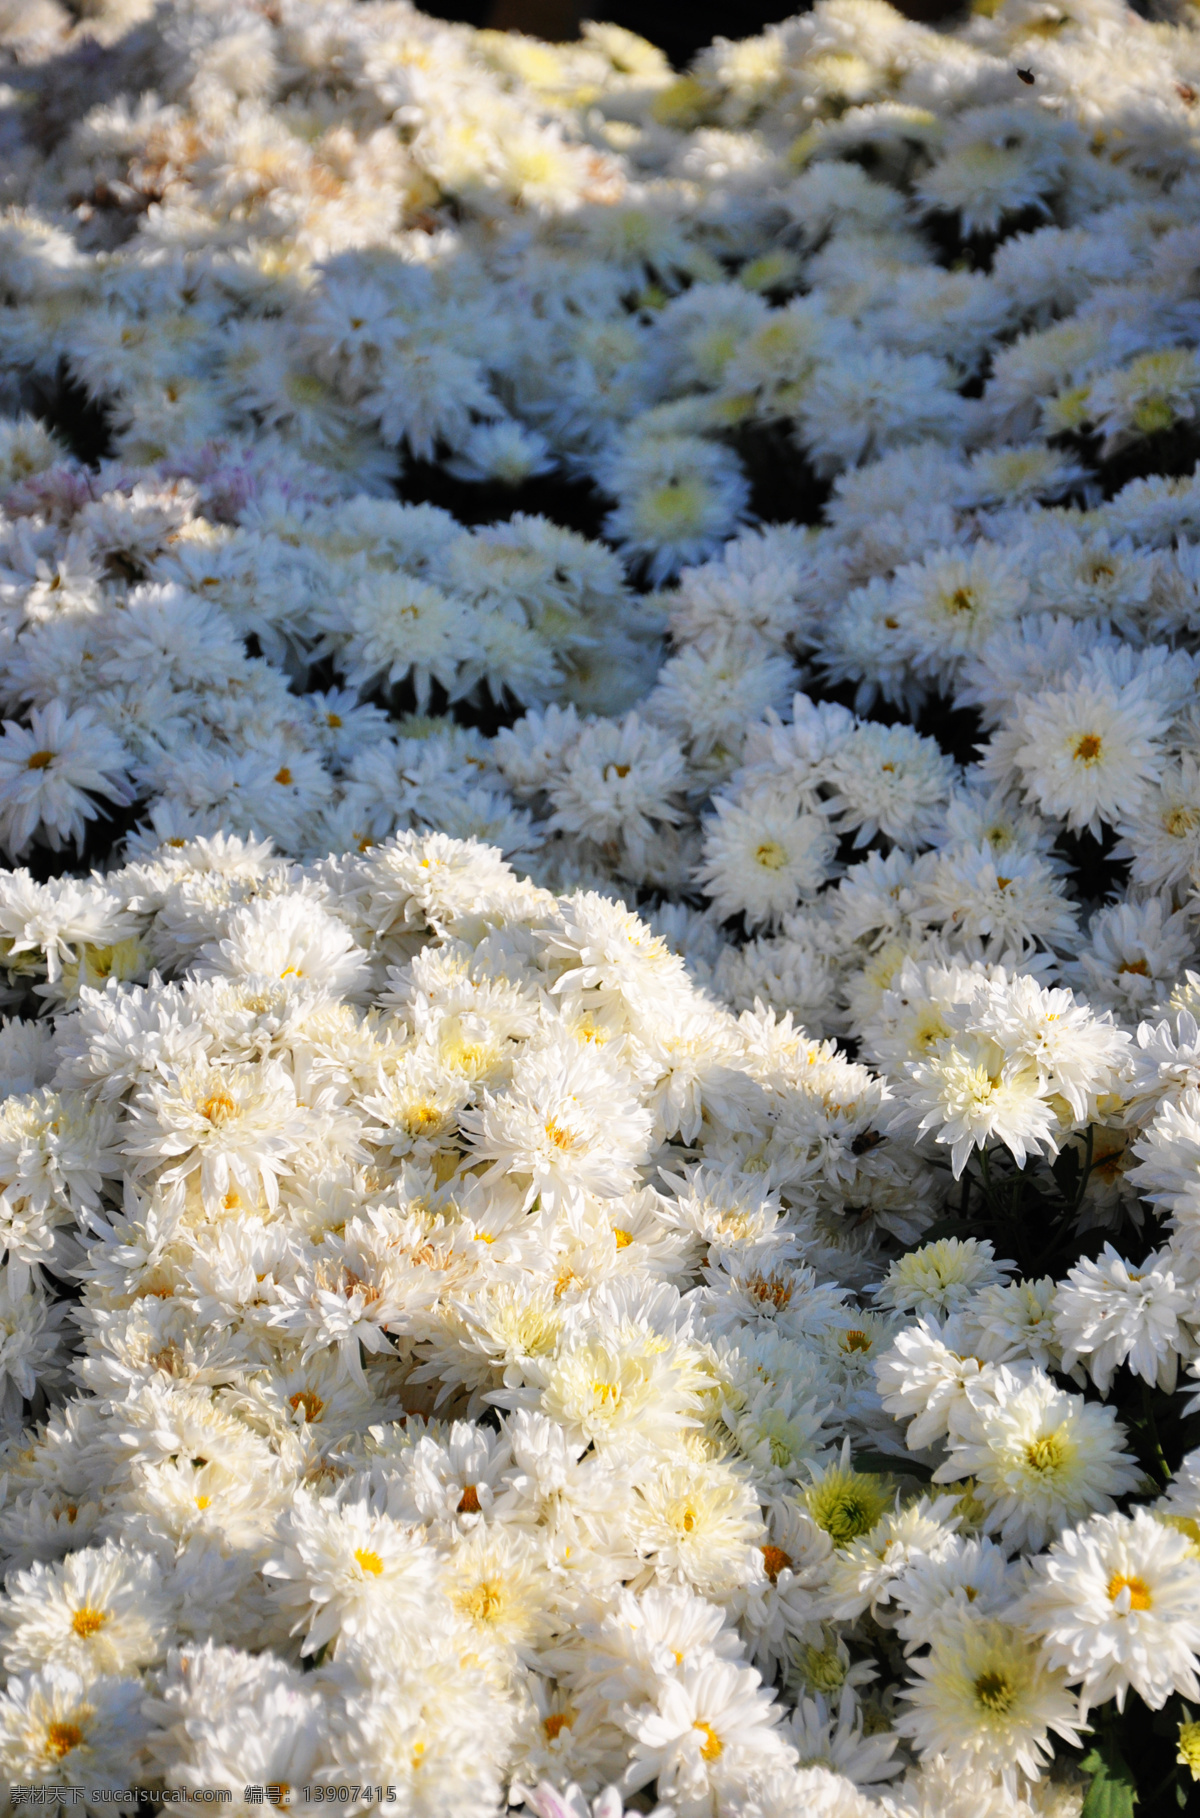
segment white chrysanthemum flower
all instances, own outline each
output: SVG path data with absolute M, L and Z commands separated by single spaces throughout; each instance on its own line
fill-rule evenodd
M 460 480 L 516 487 L 528 480 L 553 471 L 556 463 L 546 438 L 514 420 L 491 423 L 478 423 L 473 426 L 453 457 L 445 462 L 446 470 Z
M 1019 613 L 1029 593 L 1028 583 L 1017 564 L 993 543 L 980 542 L 967 552 L 942 549 L 897 570 L 891 593 L 892 612 L 900 621 L 903 644 L 918 670 L 945 685 L 953 682 L 963 658 L 977 653 L 991 633 Z
M 649 1560 L 660 1582 L 684 1584 L 713 1599 L 745 1586 L 762 1572 L 761 1553 L 765 1533 L 755 1494 L 739 1475 L 725 1464 L 666 1462 L 639 1480 L 629 1511 L 630 1533 L 639 1552 Z
M 1021 952 L 1036 946 L 1063 947 L 1078 938 L 1077 911 L 1052 863 L 1035 851 L 998 852 L 989 844 L 944 849 L 914 880 L 921 921 L 941 925 L 943 937 L 963 940 L 967 954 L 980 949 L 972 944 L 986 941 L 985 951 L 1002 956 L 1014 950 Z
M 123 745 L 88 706 L 68 714 L 61 701 L 52 700 L 43 708 L 31 708 L 28 728 L 7 720 L 0 741 L 0 844 L 15 858 L 25 853 L 38 831 L 54 852 L 70 842 L 82 850 L 86 825 L 103 812 L 93 798 L 97 795 L 122 805 L 132 802 L 135 794 L 127 779 L 132 760 Z
M 203 1064 L 182 1068 L 165 1081 L 150 1081 L 141 1088 L 131 1107 L 126 1147 L 144 1173 L 159 1170 L 164 1184 L 198 1175 L 202 1200 L 209 1211 L 219 1213 L 231 1192 L 253 1207 L 264 1193 L 270 1207 L 278 1203 L 278 1179 L 291 1171 L 292 1157 L 308 1132 L 310 1114 L 297 1104 L 294 1084 L 279 1062 L 259 1066 L 217 1067 Z
M 963 1322 L 951 1320 L 944 1329 L 923 1319 L 897 1333 L 892 1345 L 875 1360 L 874 1368 L 883 1408 L 899 1419 L 909 1420 L 905 1441 L 911 1450 L 921 1451 L 947 1436 L 954 1407 L 965 1395 L 966 1387 L 989 1368 L 975 1354 L 961 1354 L 952 1348 L 952 1341 L 964 1342 L 959 1336 Z M 937 1272 L 931 1312 L 940 1313 L 939 1298 L 953 1294 L 953 1283 L 941 1279 L 950 1272 L 944 1269 Z M 929 1292 L 918 1276 L 910 1285 L 897 1279 L 892 1288 L 904 1288 L 905 1299 L 927 1298 Z
M 646 705 L 646 714 L 687 745 L 692 760 L 697 764 L 709 759 L 725 768 L 741 750 L 748 727 L 770 711 L 782 711 L 795 692 L 796 668 L 785 656 L 765 651 L 749 636 L 743 644 L 729 636 L 725 626 L 723 634 L 702 650 L 691 644 L 664 662 Z
M 523 1372 L 540 1386 L 539 1407 L 565 1431 L 571 1441 L 632 1453 L 648 1450 L 676 1451 L 685 1429 L 698 1425 L 701 1407 L 697 1391 L 703 1382 L 691 1358 L 676 1353 L 655 1334 L 634 1339 L 631 1333 L 621 1339 L 598 1334 L 589 1340 L 564 1343 L 551 1359 L 529 1358 Z
M 721 796 L 714 799 L 715 818 L 708 823 L 704 848 L 704 862 L 695 875 L 711 899 L 715 913 L 723 919 L 741 913 L 749 929 L 777 923 L 803 899 L 815 895 L 832 873 L 837 841 L 824 816 L 800 810 L 775 791 L 752 794 L 737 802 Z
M 964 1308 L 962 1324 L 964 1340 L 974 1352 L 998 1363 L 1026 1359 L 1042 1369 L 1057 1369 L 1061 1363 L 1061 1349 L 1055 1332 L 1054 1315 L 1058 1284 L 1049 1276 L 1037 1279 L 1025 1278 L 978 1289 Z
M 5 1595 L 0 1600 L 0 1622 L 5 1632 L 0 1645 L 0 1656 L 9 1674 L 58 1667 L 69 1669 L 87 1682 L 98 1676 L 133 1673 L 161 1658 L 173 1629 L 174 1599 L 164 1591 L 159 1565 L 147 1555 L 130 1552 L 110 1540 L 104 1547 L 79 1550 L 54 1566 L 38 1564 L 9 1578 Z
M 1097 1515 L 1065 1533 L 1032 1564 L 1029 1583 L 1007 1614 L 1040 1642 L 1046 1663 L 1080 1686 L 1082 1712 L 1114 1698 L 1121 1711 L 1130 1688 L 1152 1709 L 1161 1709 L 1173 1692 L 1195 1700 L 1200 1694 L 1197 1671 L 1200 1648 L 1200 1561 L 1189 1537 L 1138 1508 L 1130 1514 Z
M 928 1654 L 911 1661 L 916 1680 L 901 1693 L 909 1706 L 897 1720 L 897 1731 L 911 1741 L 922 1758 L 942 1756 L 966 1769 L 981 1768 L 999 1778 L 1015 1792 L 1017 1771 L 1036 1781 L 1052 1756 L 1051 1731 L 1073 1746 L 1078 1741 L 1079 1719 L 1076 1701 L 1067 1689 L 1065 1675 L 1042 1665 L 1036 1646 L 1017 1629 L 992 1617 L 966 1617 L 951 1621 L 938 1633 Z
M 327 1739 L 321 1752 L 325 1759 L 312 1779 L 325 1786 L 327 1799 L 337 1798 L 336 1787 L 365 1782 L 395 1787 L 400 1809 L 423 1816 L 458 1811 L 501 1809 L 501 1773 L 511 1751 L 514 1710 L 477 1663 L 468 1661 L 434 1637 L 426 1647 L 414 1636 L 400 1657 L 391 1656 L 383 1673 L 376 1668 L 365 1685 L 354 1687 L 343 1701 L 321 1686 Z
M 1071 1269 L 1056 1291 L 1053 1315 L 1055 1333 L 1063 1351 L 1063 1368 L 1069 1371 L 1082 1360 L 1101 1394 L 1107 1394 L 1117 1369 L 1124 1364 L 1145 1381 L 1168 1392 L 1174 1390 L 1180 1356 L 1191 1356 L 1192 1337 L 1184 1322 L 1194 1313 L 1195 1291 L 1191 1282 L 1176 1279 L 1169 1254 L 1152 1255 L 1136 1270 L 1107 1242 L 1101 1260 L 1083 1259 Z
M 1135 1459 L 1125 1447 L 1125 1432 L 1113 1410 L 1060 1390 L 1043 1371 L 1020 1373 L 1001 1365 L 975 1386 L 969 1385 L 950 1416 L 949 1457 L 934 1473 L 936 1483 L 973 1478 L 976 1496 L 985 1508 L 984 1528 L 1010 1547 L 1036 1549 L 1071 1522 L 1112 1508 L 1115 1498 L 1137 1487 L 1142 1477 Z
M 360 582 L 356 590 L 328 616 L 329 642 L 336 651 L 347 685 L 364 693 L 381 681 L 390 688 L 411 677 L 420 711 L 424 711 L 434 681 L 451 693 L 459 664 L 474 653 L 474 612 L 465 601 L 448 595 L 433 586 L 402 573 L 374 574 Z
M 254 1655 L 206 1641 L 199 1646 L 173 1649 L 153 1695 L 144 1706 L 154 1725 L 148 1740 L 150 1754 L 161 1776 L 173 1785 L 191 1789 L 229 1789 L 239 1810 L 247 1783 L 276 1788 L 282 1804 L 291 1801 L 300 1786 L 311 1784 L 324 1761 L 327 1712 L 341 1701 L 330 1697 L 330 1685 L 315 1686 L 291 1665 L 269 1652 Z
M 10 1788 L 24 1784 L 42 1788 L 80 1786 L 100 1793 L 129 1786 L 149 1727 L 143 1713 L 145 1689 L 141 1678 L 104 1676 L 87 1681 L 63 1666 L 50 1667 L 11 1679 L 0 1699 L 0 1775 Z
M 1200 760 L 1187 751 L 1165 766 L 1153 788 L 1139 802 L 1134 812 L 1116 822 L 1121 838 L 1116 854 L 1131 858 L 1130 877 L 1136 884 L 1153 891 L 1173 891 L 1200 868 Z
M 1011 762 L 1025 795 L 1047 816 L 1063 819 L 1071 831 L 1087 830 L 1099 839 L 1103 823 L 1114 824 L 1139 812 L 1148 790 L 1161 778 L 1165 761 L 1162 740 L 1168 717 L 1140 680 L 1121 688 L 1103 674 L 1082 674 L 1066 687 L 1048 689 L 1020 701 L 1011 733 Z
M 892 1585 L 892 1598 L 902 1613 L 896 1619 L 896 1629 L 906 1643 L 906 1654 L 934 1642 L 937 1636 L 956 1621 L 976 1617 L 1006 1614 L 1019 1576 L 1003 1548 L 986 1538 L 968 1539 L 954 1533 L 941 1550 L 915 1553 Z
M 548 828 L 575 834 L 610 848 L 623 844 L 638 873 L 644 870 L 648 851 L 665 827 L 684 819 L 680 798 L 687 770 L 681 749 L 656 727 L 642 722 L 634 712 L 618 723 L 600 721 L 585 724 L 557 774 L 548 779 L 547 794 L 553 810 Z
M 997 979 L 970 1012 L 973 1027 L 994 1037 L 1004 1050 L 1010 1066 L 1032 1065 L 1038 1072 L 1041 1091 L 1064 1098 L 1078 1123 L 1085 1123 L 1095 1118 L 1097 1097 L 1115 1093 L 1131 1047 L 1129 1036 L 1076 1000 L 1071 992 L 1045 988 L 1026 975 L 1002 982 Z
M 709 1664 L 682 1667 L 678 1675 L 662 1681 L 654 1704 L 637 1712 L 630 1721 L 634 1752 L 621 1784 L 630 1791 L 654 1781 L 682 1818 L 698 1818 L 712 1810 L 715 1800 L 733 1805 L 746 1793 L 753 1777 L 795 1761 L 777 1726 L 779 1713 L 754 1670 L 717 1660 Z
M 62 1329 L 71 1312 L 68 1303 L 50 1301 L 34 1281 L 22 1286 L 18 1278 L 21 1272 L 6 1265 L 0 1268 L 0 1431 L 19 1434 L 22 1426 L 23 1403 L 32 1399 L 40 1387 L 44 1392 L 59 1386 L 65 1376 L 66 1348 Z
M 491 1162 L 489 1177 L 511 1175 L 527 1183 L 526 1206 L 539 1200 L 547 1211 L 578 1204 L 586 1192 L 609 1198 L 629 1191 L 635 1183 L 638 1166 L 648 1159 L 652 1118 L 638 1103 L 627 1075 L 606 1062 L 602 1051 L 559 1044 L 527 1053 L 516 1063 L 509 1088 L 501 1094 L 481 1093 L 478 1109 L 462 1114 L 478 1160 Z
M 1091 919 L 1086 942 L 1078 949 L 1076 961 L 1070 967 L 1093 1003 L 1103 1005 L 1132 1023 L 1152 1010 L 1167 994 L 1182 970 L 1196 957 L 1194 925 L 1185 911 L 1170 913 L 1170 904 L 1158 896 L 1139 902 L 1126 900 L 1098 910 Z
M 603 466 L 603 485 L 619 503 L 605 521 L 605 531 L 631 561 L 646 561 L 650 582 L 659 584 L 687 564 L 698 562 L 715 553 L 745 515 L 750 489 L 735 455 L 719 444 L 688 435 L 647 436 L 635 439 Z
M 543 1540 L 507 1524 L 478 1529 L 455 1540 L 441 1560 L 440 1581 L 443 1594 L 484 1661 L 494 1658 L 510 1663 L 522 1658 L 531 1664 L 550 1624 L 550 1598 L 554 1581 Z
M 277 1595 L 284 1609 L 295 1611 L 294 1632 L 304 1631 L 303 1654 L 314 1654 L 331 1642 L 355 1642 L 372 1637 L 397 1639 L 406 1623 L 427 1612 L 436 1593 L 436 1554 L 422 1544 L 421 1533 L 374 1511 L 362 1501 L 321 1501 L 299 1489 L 280 1525 L 280 1550 L 263 1564 L 266 1574 L 281 1581 Z
M 1046 1095 L 1035 1066 L 1011 1061 L 1004 1047 L 990 1035 L 958 1035 L 930 1059 L 911 1066 L 904 1091 L 904 1106 L 893 1122 L 893 1128 L 916 1127 L 918 1133 L 933 1132 L 935 1142 L 950 1149 L 954 1179 L 960 1178 L 972 1154 L 997 1142 L 1009 1150 L 1020 1168 L 1029 1155 L 1056 1154 L 1060 1122 L 1056 1108 Z
M 316 989 L 327 988 L 342 994 L 354 994 L 369 978 L 368 960 L 342 921 L 305 896 L 289 895 L 260 899 L 232 911 L 222 938 L 206 943 L 196 956 L 196 973 L 232 977 L 294 979 Z
M 1200 401 L 1200 362 L 1191 348 L 1166 346 L 1138 354 L 1126 365 L 1099 374 L 1089 388 L 1087 407 L 1088 419 L 1105 438 L 1105 452 L 1109 452 L 1131 435 L 1146 436 L 1168 430 L 1180 421 L 1193 421 Z
M 953 444 L 960 438 L 964 415 L 962 401 L 953 388 L 951 371 L 943 361 L 928 354 L 902 355 L 877 346 L 866 351 L 838 354 L 827 360 L 806 388 L 797 410 L 797 439 L 810 454 L 819 472 L 828 473 L 860 462 L 887 449 L 931 438 Z
M 1197 1162 L 1200 1157 L 1200 1089 L 1188 1085 L 1176 1099 L 1166 1098 L 1157 1110 L 1149 1126 L 1132 1146 L 1138 1163 L 1129 1173 L 1130 1182 L 1153 1203 L 1167 1208 L 1175 1231 L 1172 1242 L 1190 1268 L 1200 1252 L 1200 1193 L 1198 1189 Z
M 801 1772 L 821 1767 L 850 1781 L 856 1787 L 872 1790 L 902 1772 L 901 1764 L 892 1759 L 899 1739 L 894 1732 L 865 1733 L 864 1714 L 853 1686 L 845 1685 L 835 1703 L 819 1693 L 799 1699 L 784 1732 L 799 1754 Z
M 908 850 L 927 844 L 941 820 L 950 791 L 952 768 L 935 742 L 904 726 L 884 727 L 867 723 L 859 726 L 830 758 L 826 774 L 832 790 L 827 807 L 846 830 L 855 829 L 855 847 L 868 844 L 879 833 Z
M 569 1004 L 591 1005 L 598 996 L 601 1006 L 619 1008 L 630 1018 L 654 1017 L 665 1004 L 674 1005 L 687 990 L 687 972 L 683 959 L 645 922 L 627 908 L 593 891 L 582 891 L 559 901 L 556 922 L 542 937 L 551 966 L 558 974 L 551 989 Z
M 896 1587 L 912 1563 L 923 1559 L 938 1560 L 950 1553 L 960 1517 L 955 1514 L 956 1500 L 952 1495 L 931 1500 L 923 1496 L 905 1508 L 886 1511 L 868 1532 L 839 1547 L 827 1570 L 828 1613 L 838 1621 L 851 1621 L 892 1601 Z

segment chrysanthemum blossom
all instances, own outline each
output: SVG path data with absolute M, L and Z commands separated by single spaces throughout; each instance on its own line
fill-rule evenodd
M 1012 1060 L 1002 1045 L 985 1033 L 956 1036 L 954 1045 L 911 1068 L 905 1108 L 895 1120 L 899 1126 L 916 1124 L 919 1133 L 932 1132 L 937 1143 L 950 1149 L 953 1175 L 959 1179 L 973 1151 L 998 1143 L 1008 1149 L 1020 1167 L 1029 1155 L 1057 1153 L 1058 1115 L 1042 1091 L 1037 1067 Z
M 220 1212 L 231 1192 L 242 1202 L 255 1205 L 262 1193 L 271 1207 L 278 1203 L 278 1178 L 290 1172 L 292 1158 L 308 1129 L 309 1114 L 297 1104 L 293 1079 L 278 1062 L 261 1065 L 221 1067 L 200 1064 L 182 1069 L 166 1080 L 153 1080 L 143 1087 L 131 1107 L 126 1147 L 143 1174 L 161 1170 L 160 1179 L 166 1184 L 198 1174 L 202 1199 L 209 1212 Z
M 936 1635 L 929 1653 L 912 1660 L 913 1682 L 901 1693 L 908 1707 L 896 1722 L 899 1733 L 909 1739 L 922 1758 L 941 1756 L 962 1769 L 984 1769 L 1015 1792 L 1018 1772 L 1036 1781 L 1052 1757 L 1051 1731 L 1072 1746 L 1077 1742 L 1080 1722 L 1075 1698 L 1069 1693 L 1065 1675 L 1042 1664 L 1036 1645 L 1015 1628 L 995 1618 L 968 1616 L 948 1619 Z
M 949 1457 L 933 1474 L 936 1482 L 952 1482 L 970 1477 L 985 1510 L 984 1527 L 1011 1548 L 1038 1549 L 1069 1524 L 1095 1512 L 1108 1512 L 1118 1497 L 1138 1487 L 1141 1469 L 1124 1443 L 1126 1435 L 1113 1410 L 1059 1389 L 1045 1372 L 1034 1370 L 1019 1374 L 1005 1365 L 967 1389 L 950 1416 Z
M 281 1605 L 293 1615 L 293 1632 L 304 1632 L 302 1654 L 309 1655 L 344 1636 L 351 1642 L 374 1636 L 396 1643 L 405 1624 L 426 1612 L 436 1595 L 437 1555 L 422 1545 L 421 1533 L 372 1510 L 364 1500 L 321 1500 L 299 1490 L 281 1526 L 279 1550 L 263 1565 L 267 1576 L 280 1581 L 276 1593 Z
M 463 1112 L 462 1125 L 471 1137 L 478 1160 L 491 1162 L 490 1176 L 512 1175 L 527 1183 L 524 1202 L 530 1207 L 539 1200 L 547 1212 L 580 1202 L 584 1193 L 611 1198 L 632 1188 L 639 1165 L 648 1159 L 652 1118 L 638 1103 L 629 1080 L 598 1051 L 557 1044 L 522 1058 L 505 1093 L 482 1093 L 477 1110 Z
M 87 824 L 102 812 L 95 796 L 123 805 L 133 802 L 135 792 L 129 781 L 130 754 L 90 707 L 81 707 L 70 714 L 60 700 L 52 700 L 44 707 L 30 709 L 28 727 L 6 719 L 0 743 L 0 845 L 14 857 L 25 853 L 38 832 L 54 852 L 70 842 L 82 849 Z
M 777 923 L 804 898 L 813 896 L 831 875 L 838 840 L 823 816 L 801 810 L 773 792 L 764 792 L 737 803 L 719 796 L 714 802 L 715 815 L 708 825 L 704 848 L 704 862 L 695 875 L 710 897 L 716 914 L 723 918 L 741 914 L 748 929 Z
M 132 1673 L 162 1657 L 173 1629 L 174 1599 L 164 1590 L 160 1568 L 154 1559 L 109 1541 L 101 1548 L 83 1548 L 51 1566 L 39 1563 L 9 1578 L 6 1594 L 0 1600 L 0 1656 L 8 1673 L 32 1671 L 50 1665 L 66 1667 L 88 1681 L 102 1674 Z
M 715 1801 L 735 1803 L 752 1775 L 795 1762 L 795 1756 L 778 1731 L 778 1711 L 755 1671 L 722 1660 L 710 1664 L 683 1667 L 678 1676 L 662 1681 L 655 1704 L 637 1715 L 633 1724 L 633 1755 L 620 1785 L 631 1792 L 653 1780 L 682 1818 L 700 1818 L 713 1810 Z
M 1065 687 L 1048 689 L 1023 700 L 1016 713 L 1013 762 L 1025 796 L 1047 816 L 1063 820 L 1069 830 L 1100 837 L 1102 826 L 1136 814 L 1152 785 L 1160 779 L 1166 759 L 1162 739 L 1167 720 L 1162 708 L 1140 677 L 1122 688 L 1100 673 L 1082 676 Z
M 1190 1356 L 1193 1346 L 1186 1324 L 1194 1307 L 1195 1288 L 1172 1269 L 1169 1253 L 1147 1258 L 1135 1269 L 1107 1242 L 1100 1259 L 1083 1258 L 1057 1287 L 1053 1315 L 1055 1332 L 1063 1351 L 1063 1368 L 1069 1370 L 1082 1361 L 1102 1394 L 1107 1394 L 1117 1370 L 1124 1364 L 1145 1382 L 1170 1392 L 1175 1386 L 1180 1356 Z
M 1096 1515 L 1066 1532 L 1032 1563 L 1029 1584 L 1007 1613 L 1040 1643 L 1046 1664 L 1080 1687 L 1082 1713 L 1113 1698 L 1121 1711 L 1131 1688 L 1153 1710 L 1161 1709 L 1173 1692 L 1192 1700 L 1200 1698 L 1200 1562 L 1191 1538 L 1140 1507 L 1128 1514 Z

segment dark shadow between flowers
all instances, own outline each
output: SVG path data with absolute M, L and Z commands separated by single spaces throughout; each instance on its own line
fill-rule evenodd
M 1055 851 L 1071 868 L 1075 888 L 1085 912 L 1091 912 L 1123 891 L 1128 882 L 1128 862 L 1111 856 L 1119 838 L 1114 830 L 1106 825 L 1099 840 L 1087 832 L 1077 834 L 1065 831 L 1060 834 L 1055 844 Z
M 81 462 L 94 467 L 112 454 L 112 433 L 110 416 L 103 404 L 90 399 L 85 389 L 70 376 L 65 361 L 60 361 L 55 378 L 47 383 L 31 381 L 28 408 L 46 424 Z
M 436 462 L 408 460 L 396 482 L 397 496 L 406 504 L 428 503 L 449 511 L 464 525 L 477 526 L 506 521 L 519 513 L 546 516 L 561 526 L 593 539 L 601 538 L 601 525 L 610 505 L 589 481 L 572 479 L 559 471 L 531 478 L 518 485 L 460 480 Z
M 1083 463 L 1093 467 L 1106 499 L 1113 497 L 1133 480 L 1157 477 L 1174 478 L 1190 477 L 1200 462 L 1200 432 L 1194 423 L 1181 422 L 1127 443 L 1106 458 L 1101 457 L 1101 437 L 1088 434 L 1067 434 L 1049 439 L 1052 443 L 1069 451 Z
M 823 510 L 832 492 L 832 481 L 817 475 L 801 447 L 782 422 L 743 423 L 728 438 L 742 464 L 751 488 L 750 509 L 754 517 L 765 523 L 797 523 L 813 526 L 822 522 Z
M 997 247 L 1019 234 L 1032 232 L 1052 224 L 1052 219 L 1045 208 L 1030 206 L 1004 214 L 997 231 L 989 233 L 966 233 L 958 211 L 933 210 L 921 217 L 922 229 L 938 263 L 945 269 L 969 269 L 974 272 L 990 272 Z

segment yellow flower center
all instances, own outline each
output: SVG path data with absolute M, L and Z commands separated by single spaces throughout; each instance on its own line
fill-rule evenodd
M 405 1121 L 411 1134 L 418 1135 L 435 1129 L 442 1123 L 442 1114 L 437 1107 L 427 1102 L 420 1102 L 410 1108 L 406 1115 Z
M 1016 1691 L 1009 1676 L 1001 1671 L 992 1670 L 981 1673 L 975 1680 L 973 1689 L 977 1703 L 990 1713 L 1000 1716 L 1006 1715 L 1015 1703 Z
M 34 770 L 43 770 L 49 766 L 53 760 L 55 754 L 49 750 L 40 750 L 30 755 L 27 761 L 27 768 Z
M 542 1725 L 544 1733 L 549 1741 L 554 1741 L 563 1729 L 572 1727 L 574 1712 L 566 1712 L 552 1712 L 543 1719 Z
M 325 1404 L 322 1398 L 313 1392 L 301 1390 L 289 1397 L 289 1404 L 294 1413 L 302 1411 L 306 1422 L 313 1422 L 319 1419 Z
M 776 1583 L 780 1572 L 792 1567 L 792 1558 L 785 1550 L 769 1544 L 761 1548 L 766 1573 L 771 1583 Z
M 59 1762 L 69 1753 L 80 1746 L 84 1739 L 84 1733 L 80 1724 L 69 1722 L 52 1722 L 47 1729 L 45 1747 L 46 1753 Z
M 1099 758 L 1103 743 L 1098 735 L 1088 734 L 1082 736 L 1075 745 L 1073 754 L 1076 760 L 1086 764 L 1094 764 Z
M 1129 1606 L 1132 1611 L 1148 1611 L 1153 1604 L 1150 1589 L 1140 1576 L 1113 1573 L 1108 1582 L 1107 1590 L 1110 1602 L 1116 1602 L 1123 1591 L 1129 1590 Z
M 778 871 L 786 865 L 788 858 L 787 852 L 782 844 L 774 840 L 764 840 L 755 850 L 754 857 L 757 864 L 770 871 Z
M 354 1558 L 363 1572 L 375 1576 L 381 1575 L 384 1569 L 383 1562 L 379 1554 L 373 1550 L 365 1548 L 359 1548 L 354 1551 Z
M 108 1613 L 84 1605 L 73 1616 L 71 1625 L 75 1634 L 82 1639 L 88 1639 L 100 1632 L 108 1620 Z
M 779 1276 L 773 1274 L 769 1276 L 757 1275 L 749 1278 L 746 1283 L 746 1290 L 751 1299 L 763 1306 L 769 1304 L 782 1311 L 789 1305 L 793 1290 L 793 1284 Z
M 1061 1469 L 1066 1457 L 1065 1448 L 1058 1434 L 1052 1433 L 1043 1435 L 1028 1443 L 1025 1449 L 1026 1461 L 1031 1468 L 1040 1473 L 1047 1474 Z
M 464 1488 L 455 1512 L 466 1514 L 476 1514 L 480 1512 L 480 1504 L 476 1486 L 468 1483 Z
M 544 1123 L 544 1130 L 547 1137 L 554 1146 L 565 1152 L 570 1150 L 576 1146 L 576 1137 L 572 1131 L 551 1118 Z
M 497 1582 L 485 1580 L 471 1588 L 460 1601 L 460 1608 L 474 1621 L 486 1624 L 494 1623 L 499 1619 L 504 1607 L 503 1587 Z
M 237 1105 L 233 1098 L 222 1090 L 216 1090 L 199 1107 L 200 1114 L 214 1126 L 219 1127 L 236 1115 Z
M 711 1725 L 705 1721 L 699 1720 L 693 1724 L 694 1729 L 700 1733 L 703 1738 L 700 1751 L 702 1758 L 706 1761 L 714 1761 L 720 1757 L 723 1752 L 723 1743 Z
M 592 1380 L 591 1387 L 593 1396 L 604 1407 L 616 1407 L 621 1399 L 621 1391 L 619 1383 L 599 1380 Z
M 976 603 L 973 591 L 967 587 L 961 587 L 953 592 L 948 598 L 947 604 L 950 610 L 957 613 L 970 612 L 974 610 Z
M 614 1227 L 613 1232 L 615 1243 L 618 1250 L 622 1250 L 627 1247 L 632 1243 L 632 1236 L 630 1232 L 621 1228 Z
M 818 1526 L 828 1533 L 835 1546 L 844 1547 L 871 1530 L 886 1508 L 889 1498 L 881 1480 L 865 1474 L 835 1470 L 807 1490 L 806 1499 L 809 1512 Z
M 865 1353 L 870 1350 L 871 1342 L 869 1334 L 861 1330 L 853 1329 L 843 1333 L 840 1343 L 843 1350 L 847 1352 L 854 1352 Z

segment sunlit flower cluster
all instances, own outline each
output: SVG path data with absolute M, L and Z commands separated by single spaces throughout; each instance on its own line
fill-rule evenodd
M 406 1818 L 624 1818 L 1078 1818 L 1088 1786 L 1153 1756 L 1156 1796 L 1200 1780 L 1200 39 L 1182 0 L 1148 20 L 1113 0 L 1002 0 L 935 32 L 872 0 L 830 0 L 753 40 L 715 42 L 682 74 L 631 32 L 592 23 L 568 46 L 431 20 L 399 0 L 28 0 L 0 18 L 0 1120 L 0 1811 L 20 1786 L 217 1790 L 235 1814 L 329 1797 Z

